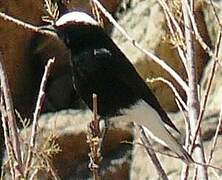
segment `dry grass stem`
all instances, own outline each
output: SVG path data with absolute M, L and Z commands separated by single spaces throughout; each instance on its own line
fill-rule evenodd
M 187 12 L 189 16 L 190 22 L 191 20 L 192 27 L 191 29 L 193 30 L 191 32 L 193 33 L 194 31 L 194 38 L 198 41 L 201 46 L 205 51 L 206 52 L 208 53 L 210 57 L 215 58 L 213 51 L 211 49 L 207 44 L 208 43 L 205 43 L 199 32 L 194 16 L 193 12 L 192 12 L 190 7 L 186 0 L 184 2 L 185 7 L 186 5 Z
M 212 145 L 209 156 L 207 163 L 208 164 L 210 164 L 213 157 L 213 154 L 215 150 L 216 146 L 219 133 L 220 129 L 221 129 L 222 121 L 222 106 L 221 104 L 220 116 L 219 114 L 219 119 L 215 134 L 213 140 Z
M 0 51 L 0 72 L 1 86 L 3 94 L 2 98 L 5 105 L 7 120 L 7 121 L 8 122 L 4 122 L 4 116 L 3 119 L 3 124 L 5 123 L 5 126 L 8 127 L 9 133 L 9 137 L 10 141 L 12 144 L 12 152 L 14 160 L 13 164 L 15 173 L 15 179 L 17 179 L 22 178 L 24 174 L 23 175 L 21 152 L 19 138 L 17 130 L 18 128 L 16 122 L 16 118 L 13 105 L 10 89 L 6 73 L 5 68 L 3 62 L 5 62 L 3 59 L 3 55 Z
M 38 27 L 22 21 L 8 15 L 4 13 L 0 12 L 0 18 L 1 18 L 6 21 L 9 22 L 13 23 L 25 29 L 26 30 L 33 31 L 31 32 L 39 33 L 44 35 L 49 36 L 53 38 L 58 38 L 56 34 L 54 32 L 42 30 Z
M 216 10 L 215 4 L 211 1 L 213 0 L 209 0 L 209 2 L 211 6 L 215 17 L 217 22 L 220 27 L 221 29 L 222 27 L 222 25 L 220 19 Z
M 198 97 L 197 79 L 196 74 L 197 76 L 196 69 L 197 71 L 196 63 L 194 58 L 196 53 L 194 49 L 194 40 L 192 32 L 193 29 L 192 24 L 191 18 L 189 15 L 189 10 L 193 10 L 193 6 L 192 8 L 193 2 L 190 0 L 186 0 L 182 1 L 182 9 L 184 21 L 184 25 L 185 33 L 184 32 L 186 47 L 186 57 L 189 70 L 188 79 L 189 88 L 189 92 L 187 96 L 188 114 L 188 115 L 190 122 L 191 131 L 191 135 L 194 136 L 196 124 L 199 116 L 200 108 L 200 103 Z M 205 157 L 204 150 L 201 139 L 201 135 L 200 131 L 198 131 L 197 136 L 195 149 L 194 153 L 196 160 L 202 164 L 205 164 Z M 202 180 L 206 180 L 208 179 L 207 168 L 204 166 L 197 166 L 198 174 L 198 178 L 201 178 Z M 181 177 L 183 179 L 187 179 L 188 177 L 188 172 L 189 166 L 186 166 L 184 172 Z M 194 21 L 194 15 L 192 18 L 193 18 Z
M 100 12 L 98 8 L 95 3 L 91 0 L 90 1 L 90 3 L 92 11 L 94 17 L 101 27 L 104 27 L 104 24 L 103 19 L 100 14 Z
M 211 89 L 214 78 L 216 72 L 218 61 L 216 59 L 218 58 L 212 60 L 214 60 L 214 61 L 210 74 L 208 81 L 206 90 L 204 96 L 203 101 L 203 105 L 201 107 L 200 112 L 196 126 L 195 131 L 195 132 L 194 136 L 192 140 L 192 144 L 191 147 L 194 147 L 196 138 L 197 137 L 198 131 L 200 128 L 201 123 L 203 118 L 207 103 L 209 97 L 210 89 Z M 219 49 L 221 42 L 222 35 L 222 31 L 219 31 L 216 45 L 215 46 L 215 56 L 213 57 L 218 57 L 219 53 Z M 191 148 L 191 151 L 193 151 L 193 148 Z
M 187 62 L 184 51 L 185 47 L 184 40 L 184 36 L 179 24 L 173 14 L 170 10 L 170 9 L 166 3 L 165 0 L 158 0 L 158 1 L 162 7 L 167 21 L 167 24 L 169 28 L 171 34 L 173 38 L 174 44 L 177 48 L 177 50 L 179 54 L 181 60 L 185 68 L 187 75 L 188 75 L 189 70 L 188 72 Z M 182 42 L 183 43 L 178 43 L 178 42 Z M 173 22 L 173 26 L 172 24 Z
M 50 0 L 44 0 L 45 4 L 45 8 L 47 12 L 48 15 L 42 17 L 42 20 L 49 23 L 54 24 L 55 22 L 59 17 L 59 13 L 58 6 L 56 2 L 54 3 Z
M 212 171 L 215 177 L 219 180 L 221 180 L 221 178 L 218 174 L 214 169 L 210 170 Z
M 1 102 L 0 107 L 2 124 L 3 129 L 4 137 L 5 142 L 6 150 L 8 157 L 9 160 L 8 161 L 10 167 L 9 167 L 10 169 L 11 177 L 15 179 L 15 172 L 13 164 L 13 158 L 14 160 L 13 156 L 12 149 L 10 141 L 10 137 L 8 135 L 7 130 L 8 132 L 7 121 L 7 114 L 5 109 L 2 103 L 4 102 Z M 1 176 L 3 176 L 4 170 L 3 168 Z M 3 95 L 2 91 L 1 93 L 1 97 Z
M 46 87 L 47 81 L 51 71 L 53 65 L 55 61 L 55 58 L 51 59 L 50 58 L 45 67 L 45 70 L 42 79 L 39 92 L 37 101 L 35 109 L 33 116 L 33 121 L 31 135 L 29 147 L 26 163 L 25 170 L 26 177 L 28 177 L 28 171 L 32 158 L 32 151 L 35 146 L 36 141 L 37 127 L 37 122 L 41 112 L 41 109 L 43 105 L 45 96 L 45 92 L 44 92 Z
M 93 177 L 94 180 L 101 180 L 100 171 L 99 173 L 100 167 L 100 163 L 102 159 L 101 150 L 102 141 L 100 128 L 99 123 L 99 117 L 97 113 L 97 95 L 95 94 L 93 94 L 93 116 L 92 120 L 89 125 L 87 137 L 87 143 L 89 144 L 90 150 L 89 156 L 90 160 L 89 165 L 89 169 L 92 171 Z
M 188 110 L 186 103 L 184 102 L 177 90 L 171 82 L 161 77 L 157 77 L 157 78 L 150 79 L 146 79 L 146 82 L 152 83 L 158 81 L 160 81 L 164 83 L 170 87 L 170 88 L 173 92 L 175 96 L 181 104 L 186 111 Z
M 140 138 L 142 142 L 143 143 L 147 153 L 150 157 L 152 162 L 156 169 L 159 175 L 159 177 L 163 180 L 168 180 L 168 178 L 165 171 L 164 170 L 157 156 L 156 155 L 155 151 L 151 148 L 147 148 L 147 147 L 151 147 L 151 144 L 149 140 L 144 131 L 143 127 L 138 125 L 140 133 Z
M 182 114 L 184 120 L 185 128 L 185 133 L 186 131 L 185 136 L 185 149 L 188 150 L 188 145 L 190 144 L 191 140 L 191 129 L 189 120 L 187 114 L 187 112 L 184 112 L 184 111 L 181 106 L 178 100 L 176 98 L 175 100 L 179 109 Z

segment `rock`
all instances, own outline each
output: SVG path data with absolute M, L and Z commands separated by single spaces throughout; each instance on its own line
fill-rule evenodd
M 41 117 L 38 122 L 37 144 L 35 157 L 35 162 L 31 167 L 34 171 L 37 167 L 40 169 L 37 174 L 37 179 L 45 179 L 51 176 L 50 172 L 43 168 L 47 161 L 43 161 L 48 159 L 52 167 L 58 176 L 62 179 L 85 179 L 91 177 L 91 173 L 88 167 L 89 161 L 89 147 L 87 143 L 87 128 L 90 121 L 91 121 L 92 115 L 91 111 L 87 110 L 84 111 L 80 110 L 66 110 L 56 113 L 49 113 Z M 127 124 L 116 122 L 108 130 L 104 141 L 102 154 L 103 158 L 101 162 L 101 173 L 103 179 L 129 179 L 130 160 L 132 149 L 132 145 L 123 142 L 123 141 L 132 142 L 132 136 L 131 127 Z M 23 152 L 26 152 L 27 144 L 28 146 L 31 132 L 31 127 L 22 130 L 21 134 L 24 146 Z M 50 144 L 58 144 L 60 150 L 55 153 L 49 153 L 54 149 Z M 53 133 L 53 138 L 51 138 Z

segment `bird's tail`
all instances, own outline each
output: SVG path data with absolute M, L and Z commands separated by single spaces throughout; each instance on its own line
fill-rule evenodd
M 150 129 L 146 128 L 145 132 L 147 132 L 147 133 L 150 137 L 154 139 L 158 142 L 167 147 L 168 147 L 174 152 L 187 164 L 193 163 L 194 162 L 192 158 L 189 154 L 183 147 L 170 133 L 165 127 L 163 127 L 161 135 L 158 133 L 152 132 Z
M 182 146 L 181 153 L 182 151 L 182 156 L 178 154 L 179 157 L 187 164 L 193 163 L 194 161 L 192 157 L 191 158 L 191 154 L 190 156 L 189 154 Z
M 184 162 L 189 163 L 193 162 L 193 161 L 191 157 L 186 151 L 183 147 L 171 134 L 165 126 L 165 123 L 157 112 L 149 105 L 146 102 L 142 101 L 135 105 L 129 110 L 123 112 L 128 115 L 123 119 L 130 121 L 133 121 L 140 125 L 144 126 L 145 128 L 145 132 L 153 139 L 167 147 L 168 147 L 180 157 L 182 158 Z

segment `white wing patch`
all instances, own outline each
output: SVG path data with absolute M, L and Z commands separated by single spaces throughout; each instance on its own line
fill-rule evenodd
M 85 24 L 98 25 L 97 21 L 95 21 L 92 17 L 87 14 L 83 12 L 80 12 L 76 11 L 74 12 L 70 12 L 62 16 L 56 21 L 55 25 L 57 26 L 61 26 L 65 24 L 70 22 L 81 23 Z
M 165 127 L 164 123 L 158 113 L 149 105 L 145 102 L 145 101 L 141 100 L 134 105 L 130 107 L 132 108 L 127 109 L 123 109 L 120 111 L 123 115 L 122 116 L 118 116 L 111 118 L 111 122 L 113 120 L 117 120 L 130 122 L 134 122 L 145 127 L 144 129 L 147 134 L 152 138 L 163 145 L 168 147 L 172 150 L 179 154 L 181 154 L 181 150 L 182 146 L 178 143 L 177 142 Z

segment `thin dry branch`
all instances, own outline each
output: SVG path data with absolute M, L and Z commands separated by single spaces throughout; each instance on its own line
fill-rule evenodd
M 203 105 L 201 107 L 200 113 L 198 119 L 195 130 L 195 132 L 194 136 L 192 140 L 191 151 L 193 151 L 193 147 L 194 147 L 198 132 L 200 128 L 201 123 L 203 118 L 207 103 L 209 97 L 210 89 L 211 89 L 214 78 L 216 71 L 218 63 L 217 58 L 219 55 L 219 49 L 221 42 L 222 35 L 222 31 L 219 31 L 216 44 L 215 47 L 215 56 L 213 57 L 217 57 L 214 60 L 214 62 L 210 73 L 210 77 L 209 77 L 206 90 L 204 96 Z
M 210 47 L 207 44 L 201 36 L 199 32 L 198 27 L 195 20 L 193 12 L 190 7 L 186 0 L 184 2 L 185 7 L 186 5 L 187 12 L 189 16 L 190 22 L 191 20 L 192 28 L 189 30 L 193 30 L 191 32 L 193 33 L 194 31 L 194 36 L 197 41 L 198 41 L 201 46 L 205 51 L 206 52 L 207 52 L 210 57 L 215 58 L 214 54 Z
M 42 20 L 49 23 L 54 24 L 55 22 L 59 17 L 59 13 L 58 6 L 56 2 L 52 2 L 52 0 L 44 0 L 45 4 L 44 4 L 48 15 L 42 17 Z
M 213 168 L 212 170 L 211 170 L 214 175 L 217 179 L 217 180 L 221 180 L 221 178 L 218 174 Z
M 200 114 L 198 118 L 198 121 L 196 126 L 195 135 L 193 139 L 192 147 L 194 146 L 198 130 L 199 130 L 201 122 L 203 118 L 204 114 L 208 99 L 210 90 L 213 82 L 217 67 L 218 63 L 219 52 L 221 43 L 222 33 L 222 27 L 220 23 L 219 18 L 216 12 L 216 10 L 211 0 L 210 0 L 211 6 L 212 4 L 213 11 L 215 15 L 217 21 L 221 28 L 220 29 L 218 32 L 216 43 L 215 45 L 213 59 L 214 61 L 209 78 L 207 85 L 207 87 L 204 96 L 203 105 L 201 107 Z
M 95 94 L 93 94 L 93 117 L 91 123 L 90 121 L 87 137 L 87 143 L 89 144 L 90 150 L 89 156 L 90 160 L 89 165 L 89 169 L 92 171 L 93 177 L 94 180 L 101 180 L 101 177 L 99 172 L 100 164 L 102 158 L 101 151 L 101 147 L 102 141 L 100 129 L 99 122 L 99 118 L 97 112 L 97 95 Z
M 196 69 L 197 71 L 196 65 L 195 58 L 194 60 L 195 55 L 194 44 L 194 40 L 192 32 L 193 29 L 192 24 L 191 18 L 188 13 L 189 9 L 192 13 L 193 8 L 193 6 L 192 8 L 193 2 L 190 0 L 183 0 L 182 3 L 182 7 L 184 22 L 185 34 L 184 32 L 186 47 L 186 57 L 189 70 L 189 76 L 188 74 L 189 82 L 188 80 L 189 88 L 189 92 L 187 96 L 188 114 L 188 118 L 189 116 L 191 130 L 190 135 L 194 136 L 196 124 L 199 116 L 200 107 L 200 103 L 198 97 L 197 79 L 196 74 L 197 76 Z M 197 146 L 195 146 L 195 150 L 194 152 L 196 160 L 202 164 L 205 164 L 205 159 L 204 150 L 202 145 L 201 136 L 200 132 L 198 131 L 196 140 Z M 197 166 L 198 175 L 197 177 L 203 180 L 207 180 L 208 179 L 207 168 L 204 166 Z M 188 172 L 189 166 L 186 166 L 186 170 L 184 172 L 186 173 L 182 174 L 182 179 L 187 179 L 188 177 Z M 194 16 L 191 17 L 194 19 Z
M 213 0 L 208 0 L 211 2 L 209 2 L 211 6 L 215 17 L 217 22 L 220 27 L 221 29 L 222 27 L 222 25 L 220 19 L 216 10 L 216 8 L 213 2 L 211 1 Z
M 4 13 L 0 12 L 0 18 L 1 18 L 6 21 L 9 22 L 13 23 L 23 28 L 32 32 L 40 33 L 41 34 L 52 37 L 53 38 L 58 38 L 56 34 L 56 33 L 50 31 L 42 30 L 38 27 L 33 25 L 26 22 L 24 22 L 20 20 L 10 16 Z
M 177 48 L 177 50 L 179 54 L 181 60 L 185 68 L 187 74 L 188 76 L 188 70 L 187 63 L 185 55 L 184 49 L 181 48 L 179 43 L 177 43 L 179 37 L 180 41 L 184 41 L 184 36 L 179 24 L 173 14 L 170 10 L 170 9 L 165 1 L 166 0 L 158 0 L 158 1 L 162 7 L 167 21 L 167 24 L 169 28 L 171 34 L 173 38 L 176 43 L 174 43 Z M 183 45 L 184 47 L 184 44 Z
M 9 161 L 9 165 L 11 176 L 14 180 L 15 178 L 15 172 L 13 164 L 13 156 L 12 149 L 10 141 L 10 139 L 7 132 L 8 132 L 7 123 L 8 119 L 6 111 L 3 105 L 3 94 L 1 91 L 1 101 L 0 108 L 2 124 L 4 137 L 6 149 Z M 2 173 L 3 175 L 3 172 Z
M 101 27 L 105 27 L 104 26 L 103 18 L 102 18 L 99 10 L 95 3 L 91 0 L 90 1 L 90 3 L 92 11 L 94 17 Z
M 6 109 L 7 117 L 8 122 L 7 123 L 9 132 L 9 136 L 12 143 L 12 145 L 13 153 L 15 157 L 14 161 L 17 161 L 14 163 L 15 173 L 15 179 L 23 177 L 22 164 L 21 151 L 20 147 L 19 136 L 17 130 L 16 118 L 13 105 L 10 89 L 6 73 L 5 68 L 3 64 L 4 61 L 2 53 L 0 51 L 0 72 L 1 86 L 3 93 L 3 98 L 5 105 Z
M 151 147 L 151 144 L 149 140 L 144 131 L 143 127 L 138 125 L 139 129 L 141 133 L 140 134 L 140 138 L 142 142 L 143 143 L 145 148 L 147 153 L 150 157 L 152 162 L 156 169 L 158 173 L 160 178 L 163 180 L 168 180 L 168 178 L 158 158 L 156 155 L 155 151 L 154 150 L 150 148 L 146 148 L 147 147 Z
M 188 110 L 186 103 L 184 102 L 177 90 L 171 82 L 161 77 L 157 77 L 157 78 L 150 79 L 146 79 L 146 82 L 148 82 L 152 83 L 156 81 L 160 81 L 166 84 L 173 92 L 175 96 L 181 104 L 186 111 Z
M 208 164 L 210 164 L 213 157 L 213 154 L 215 150 L 216 146 L 219 133 L 220 129 L 221 129 L 222 121 L 222 106 L 221 104 L 220 116 L 219 114 L 219 119 L 215 134 L 213 140 L 212 145 L 209 156 L 207 163 Z
M 48 78 L 50 74 L 52 68 L 55 61 L 55 58 L 51 59 L 50 58 L 45 67 L 45 70 L 42 79 L 39 92 L 37 101 L 33 117 L 33 121 L 31 135 L 29 146 L 29 148 L 26 162 L 25 167 L 25 177 L 28 177 L 28 171 L 30 164 L 32 160 L 32 151 L 36 144 L 37 125 L 37 122 L 40 115 L 42 106 L 43 106 L 45 95 L 45 90 Z

